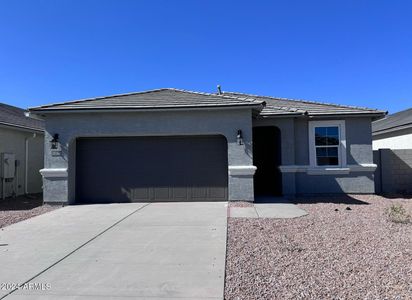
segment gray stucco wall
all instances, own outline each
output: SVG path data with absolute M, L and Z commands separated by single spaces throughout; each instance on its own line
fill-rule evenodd
M 281 142 L 282 166 L 292 166 L 309 167 L 309 151 L 308 122 L 313 119 L 303 118 L 281 118 L 252 120 L 251 109 L 231 109 L 222 110 L 150 112 L 94 113 L 48 114 L 46 119 L 45 169 L 68 168 L 68 176 L 44 177 L 44 198 L 46 202 L 64 202 L 73 203 L 75 199 L 75 160 L 76 155 L 75 142 L 77 137 L 120 136 L 205 135 L 219 134 L 226 137 L 228 144 L 228 160 L 229 166 L 253 166 L 252 143 L 252 126 L 277 126 L 281 132 Z M 344 118 L 346 126 L 347 163 L 351 168 L 349 174 L 339 174 L 331 173 L 319 175 L 312 175 L 305 171 L 287 172 L 282 173 L 283 191 L 284 195 L 323 193 L 374 193 L 373 171 L 364 169 L 361 165 L 368 164 L 373 164 L 371 130 L 371 119 L 366 117 Z M 249 174 L 229 175 L 229 200 L 253 200 L 253 175 Z M 61 152 L 53 154 L 50 149 L 49 141 L 54 133 L 58 133 L 60 138 Z M 243 133 L 244 145 L 237 145 L 236 134 L 239 128 Z
M 28 164 L 28 193 L 38 193 L 42 192 L 42 185 L 43 187 L 42 177 L 39 171 L 44 167 L 44 134 L 39 134 L 33 139 L 29 139 Z
M 327 194 L 356 193 L 364 194 L 362 193 L 370 194 L 374 193 L 374 181 L 372 172 L 352 172 L 349 174 L 341 175 L 337 174 L 331 175 L 310 175 L 303 173 L 296 173 L 296 194 L 320 194 L 325 193 Z
M 346 125 L 347 153 L 347 161 L 348 165 L 366 163 L 373 163 L 372 139 L 371 126 L 371 118 L 346 118 Z
M 371 131 L 371 119 L 367 117 L 349 117 L 347 118 L 338 118 L 329 120 L 345 120 L 346 134 L 346 145 L 347 165 L 352 168 L 349 174 L 334 174 L 310 175 L 306 171 L 286 172 L 282 174 L 283 193 L 286 195 L 303 194 L 330 193 L 374 193 L 374 184 L 373 171 L 367 171 L 355 167 L 367 164 L 373 164 L 372 140 Z M 324 119 L 292 118 L 280 118 L 276 119 L 259 119 L 253 121 L 253 126 L 275 126 L 279 128 L 281 132 L 282 150 L 282 166 L 298 166 L 302 169 L 309 167 L 309 144 L 308 127 L 309 121 L 319 121 Z
M 33 132 L 6 126 L 0 128 L 0 152 L 14 153 L 19 163 L 18 168 L 18 184 L 17 194 L 21 195 L 25 193 L 24 187 L 25 185 L 25 142 L 28 138 L 29 153 L 28 160 L 28 193 L 40 193 L 42 190 L 42 178 L 39 172 L 39 170 L 43 168 L 43 155 L 44 135 L 41 133 L 36 133 L 36 137 L 33 137 Z M 6 197 L 12 195 L 12 183 L 6 183 L 5 189 L 6 193 Z M 2 184 L 0 179 L 0 196 L 1 198 Z
M 44 198 L 46 202 L 64 202 L 73 203 L 75 199 L 75 142 L 77 137 L 120 136 L 205 135 L 222 135 L 226 137 L 228 144 L 228 166 L 252 166 L 252 114 L 249 108 L 241 109 L 188 111 L 110 113 L 91 113 L 49 114 L 45 117 L 46 125 L 46 136 L 45 140 L 49 141 L 54 133 L 58 133 L 61 146 L 61 153 L 52 153 L 49 143 L 46 141 L 45 153 L 45 169 L 68 168 L 68 177 L 60 177 L 54 178 L 45 176 L 44 181 Z M 253 200 L 253 175 L 229 175 L 229 200 Z M 238 145 L 236 139 L 238 129 L 242 129 L 244 145 Z

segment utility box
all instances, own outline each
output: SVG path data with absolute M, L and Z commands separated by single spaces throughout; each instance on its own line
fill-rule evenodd
M 14 178 L 15 174 L 15 169 L 16 165 L 15 158 L 15 154 L 13 153 L 1 153 L 1 160 L 0 177 L 4 179 Z

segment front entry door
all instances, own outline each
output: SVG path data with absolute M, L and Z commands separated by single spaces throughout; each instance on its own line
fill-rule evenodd
M 257 169 L 254 178 L 254 186 L 255 196 L 282 196 L 282 175 L 279 169 L 281 162 L 281 147 L 280 130 L 277 128 L 272 126 L 270 127 L 257 127 L 253 128 L 253 162 Z

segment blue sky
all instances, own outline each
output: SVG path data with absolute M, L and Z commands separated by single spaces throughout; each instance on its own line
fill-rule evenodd
M 363 0 L 349 1 L 195 1 L 92 0 L 26 1 L 0 0 L 0 101 L 18 106 L 25 107 L 59 101 L 165 87 L 171 87 L 210 92 L 215 92 L 217 84 L 221 84 L 223 90 L 362 106 L 383 109 L 395 112 L 412 106 L 412 1 L 367 1 Z

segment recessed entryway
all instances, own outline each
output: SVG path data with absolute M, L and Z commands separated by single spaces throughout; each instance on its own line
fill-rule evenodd
M 257 168 L 254 178 L 254 189 L 255 199 L 258 201 L 261 196 L 282 196 L 282 175 L 279 169 L 281 162 L 281 134 L 279 128 L 272 126 L 263 127 L 253 127 L 253 163 Z
M 76 203 L 144 202 L 175 201 L 226 201 L 228 197 L 228 167 L 227 140 L 222 136 L 157 136 L 158 137 L 121 137 L 99 138 L 77 138 L 76 153 Z

